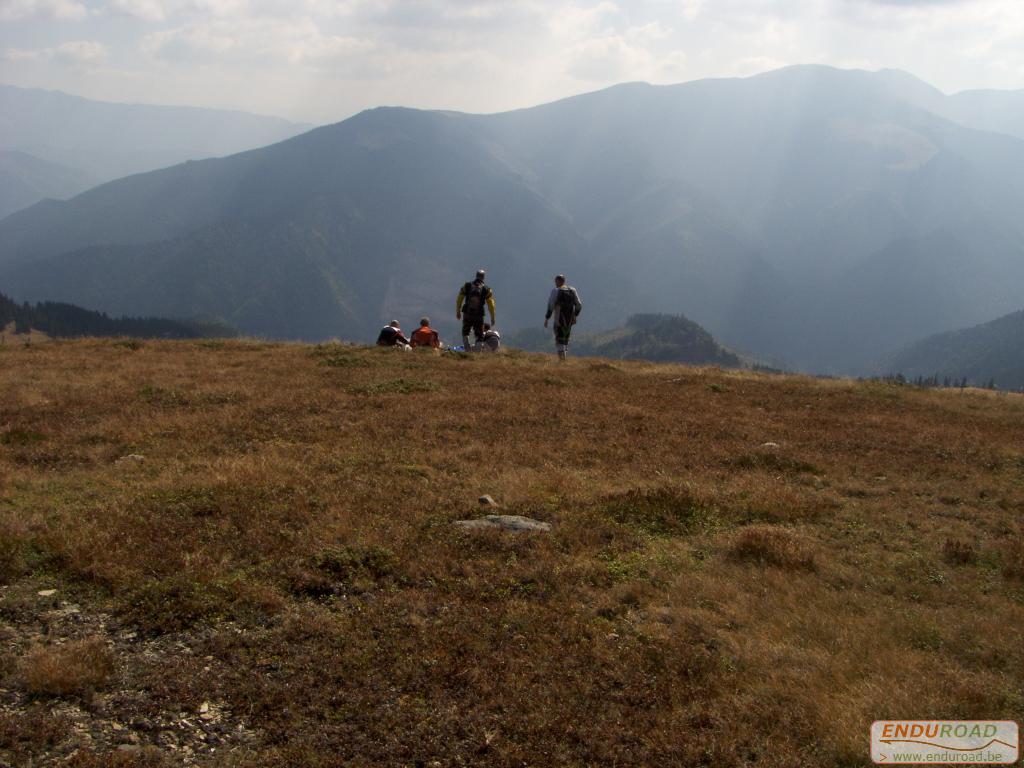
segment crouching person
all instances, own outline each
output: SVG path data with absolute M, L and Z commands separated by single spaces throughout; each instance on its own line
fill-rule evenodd
M 498 352 L 500 349 L 500 335 L 497 330 L 493 329 L 491 325 L 485 323 L 483 327 L 484 332 L 481 339 L 481 350 L 487 352 Z

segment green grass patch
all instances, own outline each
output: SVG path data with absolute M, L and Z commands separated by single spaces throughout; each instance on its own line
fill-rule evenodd
M 343 593 L 355 585 L 361 588 L 368 588 L 394 578 L 397 572 L 398 559 L 390 549 L 374 545 L 347 545 L 324 549 L 304 562 L 296 564 L 289 575 L 290 590 L 293 594 L 315 598 L 324 598 Z
M 329 344 L 318 344 L 308 353 L 313 357 L 319 360 L 320 364 L 328 367 L 343 368 L 359 368 L 370 367 L 371 363 L 367 358 L 366 350 L 335 343 Z
M 819 475 L 823 472 L 813 464 L 771 452 L 745 454 L 728 461 L 729 466 L 745 470 L 763 470 L 771 472 L 776 472 L 798 474 L 802 473 Z
M 122 612 L 129 621 L 143 631 L 150 634 L 161 634 L 189 629 L 199 623 L 212 620 L 228 614 L 229 598 L 227 591 L 216 585 L 203 583 L 196 580 L 195 575 L 182 573 L 159 579 L 146 581 L 126 595 L 125 606 Z
M 398 394 L 408 394 L 438 391 L 441 385 L 433 381 L 413 380 L 403 378 L 399 378 L 348 389 L 351 394 L 368 396 Z
M 314 559 L 315 566 L 321 571 L 343 582 L 349 582 L 359 576 L 369 576 L 376 579 L 393 575 L 398 561 L 394 554 L 387 548 L 372 545 L 368 546 L 351 545 L 323 550 Z
M 150 404 L 165 407 L 175 408 L 187 406 L 191 404 L 191 399 L 185 394 L 177 390 L 156 386 L 147 385 L 139 390 L 138 395 L 142 400 Z
M 157 490 L 139 500 L 139 504 L 149 507 L 162 513 L 184 516 L 205 517 L 211 516 L 221 511 L 221 505 L 213 488 L 205 487 L 184 487 L 178 488 Z
M 45 440 L 45 435 L 35 431 L 18 428 L 12 428 L 0 434 L 0 444 L 4 445 L 19 446 L 27 445 L 41 442 Z
M 605 500 L 601 507 L 602 513 L 620 524 L 654 536 L 664 536 L 683 535 L 715 527 L 719 524 L 715 510 L 685 490 L 669 489 L 660 489 L 652 491 L 635 490 Z

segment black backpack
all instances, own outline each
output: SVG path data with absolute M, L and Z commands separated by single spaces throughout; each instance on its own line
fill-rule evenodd
M 556 299 L 556 305 L 560 310 L 560 317 L 565 320 L 576 316 L 576 299 L 574 293 L 571 288 L 564 286 L 557 289 L 559 290 Z
M 466 283 L 464 287 L 465 298 L 463 307 L 463 311 L 469 316 L 484 315 L 484 306 L 489 294 L 489 290 L 485 284 L 477 282 Z

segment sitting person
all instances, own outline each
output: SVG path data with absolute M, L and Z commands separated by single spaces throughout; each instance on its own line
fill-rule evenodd
M 399 322 L 393 319 L 390 323 L 382 328 L 375 343 L 379 346 L 394 347 L 404 347 L 409 345 L 409 341 L 401 331 Z
M 488 324 L 483 325 L 484 332 L 481 338 L 481 350 L 489 352 L 498 352 L 500 348 L 500 334 Z
M 420 326 L 412 335 L 410 342 L 412 347 L 427 347 L 439 350 L 442 346 L 437 332 L 429 327 L 429 318 L 423 317 L 420 321 Z

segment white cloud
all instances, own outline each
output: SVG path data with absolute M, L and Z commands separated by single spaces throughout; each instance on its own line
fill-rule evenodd
M 56 61 L 73 64 L 95 61 L 106 57 L 109 52 L 106 46 L 96 41 L 69 41 L 54 47 L 31 49 L 20 49 L 16 48 L 6 49 L 3 53 L 3 59 L 10 61 Z
M 82 3 L 75 0 L 1 0 L 0 5 L 0 21 L 14 21 L 34 17 L 41 17 L 64 21 L 83 20 L 89 15 L 89 11 Z
M 195 23 L 153 33 L 144 38 L 141 45 L 145 53 L 179 59 L 199 54 L 241 60 L 262 59 L 265 64 L 267 59 L 296 63 L 322 60 L 368 53 L 375 49 L 374 42 L 348 36 L 323 33 L 312 20 L 286 22 L 266 18 L 241 21 L 215 19 Z
M 147 21 L 158 22 L 164 21 L 171 15 L 180 8 L 180 4 L 175 2 L 166 2 L 162 0 L 108 0 L 106 11 L 133 17 Z
M 579 79 L 598 82 L 607 82 L 625 79 L 634 79 L 630 75 L 634 72 L 647 70 L 650 66 L 650 56 L 643 49 L 632 46 L 624 36 L 614 35 L 584 40 L 572 48 L 567 69 L 568 73 Z
M 280 111 L 306 119 L 341 116 L 362 107 L 385 103 L 484 111 L 526 106 L 619 81 L 679 82 L 702 77 L 747 75 L 791 63 L 820 63 L 868 68 L 893 67 L 908 70 L 946 91 L 972 87 L 1024 87 L 1024 3 L 1020 0 L 0 0 L 0 43 L 8 82 L 74 90 L 84 82 L 93 94 Z M 66 48 L 55 19 L 82 20 L 80 36 L 103 40 L 116 67 L 87 69 L 91 76 L 73 79 L 71 62 L 93 61 L 107 54 L 106 48 Z

